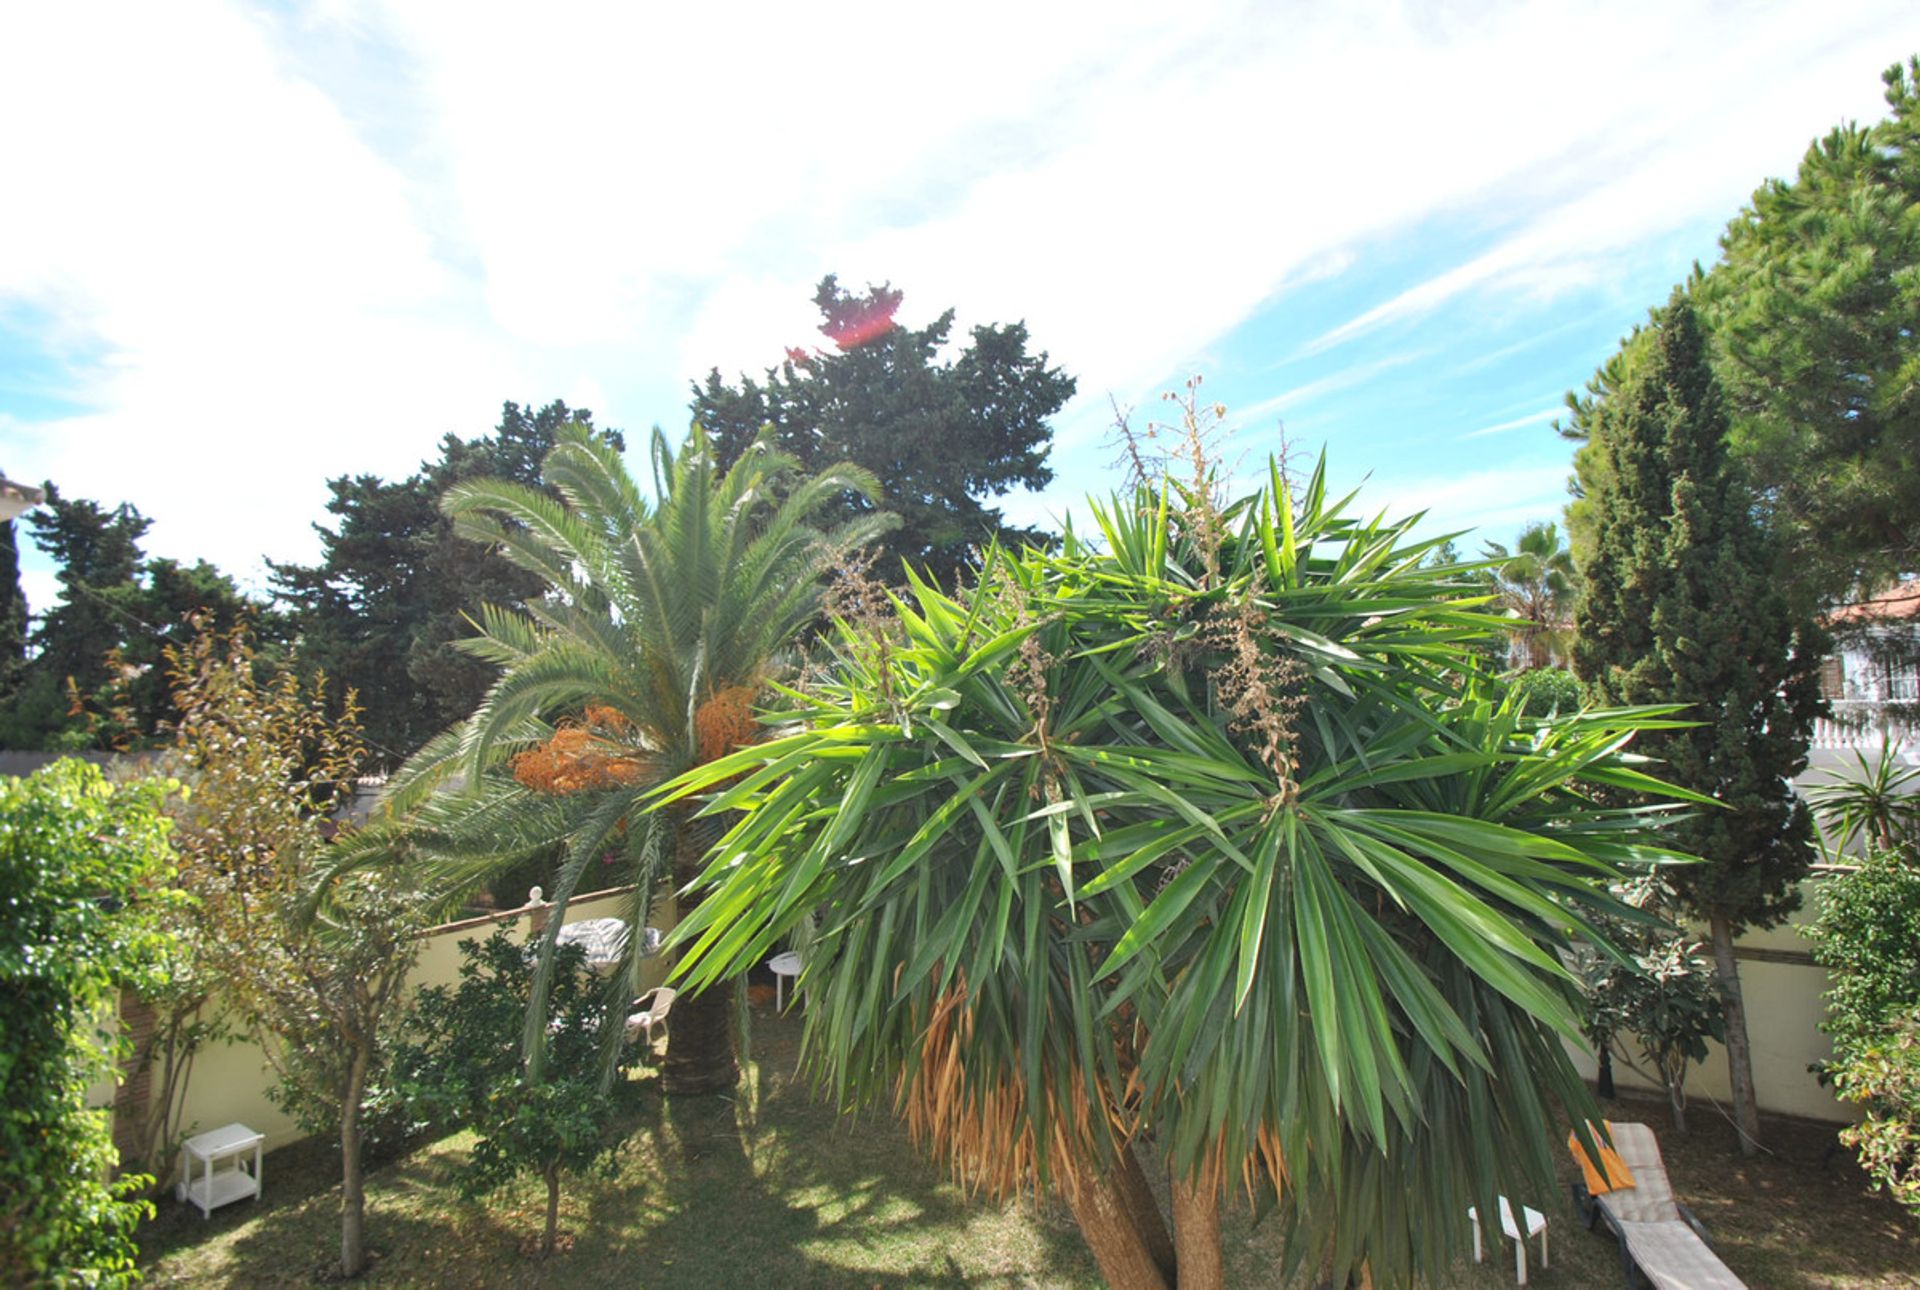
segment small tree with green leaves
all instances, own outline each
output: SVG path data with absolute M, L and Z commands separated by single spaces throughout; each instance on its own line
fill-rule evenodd
M 374 863 L 393 840 L 378 833 L 358 842 L 349 866 L 334 855 L 332 809 L 352 784 L 364 757 L 351 694 L 343 718 L 330 716 L 321 682 L 306 688 L 289 668 L 262 677 L 246 631 L 221 634 L 203 630 L 188 647 L 168 653 L 181 718 L 176 744 L 193 778 L 193 795 L 178 832 L 190 889 L 200 905 L 198 950 L 227 1007 L 260 1042 L 278 1077 L 282 1103 L 309 1131 L 337 1133 L 343 1161 L 341 1275 L 355 1276 L 364 1266 L 363 1114 L 378 1083 L 401 984 L 415 956 L 424 904 L 405 881 L 403 865 Z
M 423 988 L 410 1013 L 407 1039 L 395 1050 L 395 1089 L 423 1119 L 473 1131 L 479 1136 L 464 1170 L 463 1186 L 470 1195 L 486 1194 L 530 1172 L 545 1181 L 547 1198 L 542 1254 L 555 1252 L 562 1176 L 596 1171 L 612 1175 L 623 1140 L 615 1126 L 619 1102 L 602 1075 L 623 1073 L 631 1051 L 620 1039 L 620 1028 L 605 1026 L 611 1005 L 625 1001 L 626 991 L 611 996 L 584 972 L 583 952 L 576 945 L 559 948 L 547 1006 L 546 1061 L 541 1077 L 528 1076 L 521 1044 L 539 948 L 520 944 L 503 927 L 485 941 L 461 941 L 462 962 L 458 986 Z
M 1724 1005 L 1704 946 L 1675 925 L 1673 890 L 1659 874 L 1637 876 L 1618 888 L 1623 903 L 1643 915 L 1636 918 L 1613 918 L 1606 921 L 1614 945 L 1625 953 L 1625 960 L 1587 954 L 1583 977 L 1588 1003 L 1587 1035 L 1599 1050 L 1608 1051 L 1629 1035 L 1668 1096 L 1675 1129 L 1686 1132 L 1685 1082 L 1691 1067 L 1708 1057 L 1708 1041 L 1724 1038 Z
M 162 803 L 164 784 L 110 786 L 94 766 L 62 760 L 28 778 L 0 780 L 0 996 L 0 1249 L 0 1282 L 9 1285 L 122 1285 L 134 1280 L 134 1228 L 152 1206 L 134 1198 L 149 1179 L 135 1174 L 108 1181 L 115 1159 L 106 1114 L 86 1106 L 88 1083 L 110 1068 L 111 1047 L 97 1031 L 117 992 L 156 965 L 163 944 L 156 919 L 162 881 L 172 861 Z

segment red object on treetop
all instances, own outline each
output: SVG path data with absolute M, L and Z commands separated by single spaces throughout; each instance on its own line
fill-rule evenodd
M 898 293 L 880 292 L 863 307 L 852 310 L 841 316 L 831 318 L 821 329 L 843 352 L 868 343 L 889 331 L 895 326 L 894 315 L 900 300 Z

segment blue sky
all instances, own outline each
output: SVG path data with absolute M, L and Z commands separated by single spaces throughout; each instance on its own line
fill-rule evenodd
M 1233 4 L 969 5 L 484 6 L 354 0 L 259 5 L 186 0 L 164 6 L 11 5 L 0 20 L 1 172 L 23 180 L 0 209 L 0 472 L 148 513 L 152 553 L 212 560 L 259 588 L 263 558 L 311 559 L 329 475 L 410 472 L 445 432 L 483 433 L 504 401 L 568 400 L 629 431 L 683 422 L 688 381 L 710 368 L 756 371 L 814 337 L 811 287 L 823 273 L 903 287 L 909 323 L 957 306 L 961 325 L 1021 318 L 1082 391 L 1057 422 L 1054 487 L 1007 503 L 1019 519 L 1057 517 L 1083 492 L 1108 486 L 1110 401 L 1163 416 L 1157 395 L 1199 374 L 1256 455 L 1281 424 L 1367 501 L 1502 540 L 1560 507 L 1571 454 L 1548 426 L 1555 409 L 1695 260 L 1712 260 L 1719 230 L 1763 177 L 1790 172 L 1813 135 L 1882 112 L 1879 71 L 1920 48 L 1920 8 L 1908 3 Z M 25 581 L 37 608 L 49 600 L 51 570 L 30 552 Z

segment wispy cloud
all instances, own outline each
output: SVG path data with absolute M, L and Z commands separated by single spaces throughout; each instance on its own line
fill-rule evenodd
M 1554 406 L 1524 416 L 1481 428 L 1457 437 L 1462 441 L 1474 440 L 1526 427 L 1546 423 L 1566 413 L 1563 406 Z
M 1529 520 L 1555 517 L 1565 505 L 1567 469 L 1564 465 L 1524 465 L 1411 477 L 1377 476 L 1368 481 L 1362 497 L 1369 512 L 1384 508 L 1390 516 L 1425 512 L 1425 531 L 1477 530 L 1481 534 L 1498 534 Z
M 1236 410 L 1233 416 L 1236 422 L 1253 422 L 1328 395 L 1359 386 L 1389 371 L 1415 363 L 1433 353 L 1428 348 L 1399 353 L 1352 365 Z

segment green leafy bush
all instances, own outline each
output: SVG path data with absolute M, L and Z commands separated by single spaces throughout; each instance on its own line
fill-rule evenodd
M 1659 876 L 1637 877 L 1618 888 L 1623 902 L 1647 916 L 1640 919 L 1611 918 L 1603 923 L 1613 942 L 1631 960 L 1625 964 L 1590 951 L 1582 975 L 1588 1006 L 1586 1032 L 1597 1048 L 1606 1049 L 1625 1036 L 1632 1036 L 1669 1098 L 1676 1130 L 1686 1131 L 1685 1081 L 1690 1067 L 1708 1057 L 1708 1039 L 1724 1039 L 1725 1013 L 1712 962 L 1703 944 L 1675 925 L 1673 891 Z
M 1831 1081 L 1837 1096 L 1864 1108 L 1866 1121 L 1842 1131 L 1842 1141 L 1855 1148 L 1866 1171 L 1911 1210 L 1920 1215 L 1920 1043 L 1915 1037 L 1920 1022 L 1920 859 L 1910 838 L 1900 838 L 1894 847 L 1871 847 L 1856 870 L 1830 878 L 1821 886 L 1821 914 L 1805 933 L 1814 942 L 1813 957 L 1828 970 L 1827 1016 L 1821 1028 L 1833 1038 L 1834 1056 L 1821 1073 Z
M 1578 679 L 1568 670 L 1557 668 L 1538 668 L 1523 673 L 1514 679 L 1511 688 L 1522 708 L 1524 715 L 1531 717 L 1547 717 L 1555 714 L 1570 715 L 1579 711 L 1582 701 L 1582 691 Z
M 112 1049 L 97 1031 L 118 991 L 157 962 L 162 943 L 154 918 L 171 858 L 162 806 L 169 784 L 109 785 L 95 767 L 69 759 L 26 778 L 0 781 L 0 1001 L 0 1284 L 122 1285 L 134 1279 L 134 1228 L 152 1206 L 134 1197 L 150 1180 L 138 1174 L 108 1179 L 116 1161 L 106 1114 L 86 1107 L 87 1084 L 107 1069 Z
M 432 986 L 421 990 L 410 1017 L 409 1038 L 395 1052 L 396 1087 L 421 1118 L 451 1128 L 471 1128 L 478 1136 L 462 1184 L 470 1195 L 486 1194 L 526 1173 L 537 1173 L 549 1190 L 542 1250 L 551 1255 L 556 1244 L 561 1175 L 597 1169 L 612 1175 L 622 1139 L 614 1126 L 618 1107 L 611 1090 L 630 1060 L 618 1027 L 603 1027 L 610 1003 L 625 1001 L 625 993 L 611 995 L 583 970 L 582 950 L 576 945 L 558 949 L 546 1017 L 544 1075 L 529 1079 L 522 1057 L 538 948 L 519 945 L 503 927 L 486 941 L 461 941 L 462 964 L 457 987 Z

